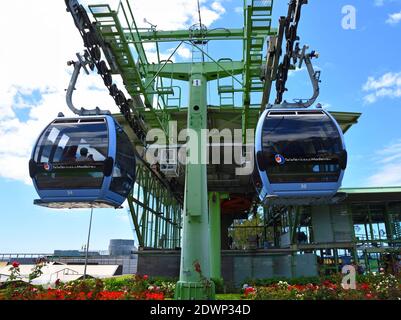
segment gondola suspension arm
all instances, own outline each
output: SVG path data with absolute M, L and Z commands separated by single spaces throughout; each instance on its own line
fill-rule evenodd
M 321 71 L 315 71 L 312 62 L 312 58 L 318 58 L 319 54 L 314 51 L 310 53 L 306 53 L 306 50 L 310 47 L 304 46 L 301 52 L 299 43 L 297 43 L 293 56 L 293 59 L 295 63 L 299 60 L 298 68 L 301 69 L 304 62 L 305 63 L 312 85 L 313 89 L 313 93 L 312 97 L 306 100 L 300 99 L 293 103 L 289 103 L 286 101 L 280 104 L 280 108 L 308 108 L 314 104 L 320 93 L 320 85 L 319 87 Z
M 279 21 L 279 30 L 277 36 L 271 37 L 269 41 L 269 46 L 266 66 L 262 69 L 261 79 L 265 84 L 261 106 L 261 110 L 274 107 L 285 108 L 307 108 L 314 104 L 320 93 L 319 85 L 320 81 L 320 71 L 315 71 L 311 60 L 319 55 L 314 51 L 306 53 L 309 47 L 305 46 L 301 49 L 299 43 L 298 28 L 302 10 L 302 6 L 307 4 L 308 0 L 290 0 L 287 17 L 281 17 Z M 283 95 L 287 90 L 286 85 L 288 78 L 289 71 L 295 69 L 296 63 L 299 63 L 298 68 L 302 68 L 303 63 L 305 63 L 313 88 L 313 94 L 311 98 L 307 99 L 298 99 L 293 103 L 283 102 Z M 273 106 L 268 106 L 271 89 L 271 82 L 276 81 L 276 88 L 277 96 Z M 280 65 L 278 62 L 282 54 L 282 47 L 284 39 L 286 43 L 284 56 Z
M 80 116 L 108 115 L 111 115 L 110 111 L 106 110 L 102 110 L 98 107 L 92 110 L 88 110 L 83 108 L 77 109 L 74 105 L 72 99 L 73 94 L 81 69 L 84 69 L 85 73 L 89 76 L 89 72 L 86 66 L 90 66 L 92 70 L 94 63 L 89 59 L 89 55 L 86 51 L 84 56 L 82 56 L 78 53 L 76 54 L 78 59 L 77 61 L 69 61 L 67 66 L 74 66 L 74 70 L 67 90 L 66 97 L 66 101 L 68 106 L 73 113 Z

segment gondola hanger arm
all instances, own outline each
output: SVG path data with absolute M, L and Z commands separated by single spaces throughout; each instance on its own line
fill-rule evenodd
M 298 42 L 293 55 L 293 60 L 295 65 L 299 61 L 298 69 L 301 69 L 304 62 L 305 63 L 313 89 L 313 94 L 311 98 L 304 100 L 300 99 L 293 103 L 288 103 L 286 100 L 277 107 L 284 108 L 308 108 L 314 104 L 319 96 L 320 92 L 320 79 L 321 71 L 315 71 L 312 61 L 313 58 L 318 58 L 319 54 L 315 51 L 311 51 L 309 54 L 305 52 L 310 48 L 305 45 L 301 51 Z
M 66 91 L 66 99 L 67 105 L 74 114 L 81 116 L 109 115 L 112 114 L 107 110 L 101 110 L 98 106 L 94 109 L 90 110 L 83 108 L 79 109 L 75 107 L 72 98 L 78 78 L 80 74 L 81 69 L 84 69 L 85 73 L 89 75 L 88 65 L 92 70 L 94 63 L 89 59 L 89 55 L 86 51 L 83 57 L 80 53 L 76 53 L 78 61 L 70 61 L 66 64 L 69 66 L 74 66 L 74 70 L 68 87 Z

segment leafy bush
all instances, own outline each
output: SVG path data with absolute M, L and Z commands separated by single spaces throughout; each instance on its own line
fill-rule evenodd
M 212 278 L 211 280 L 214 282 L 215 286 L 215 290 L 216 294 L 221 294 L 225 293 L 224 282 L 224 280 L 220 278 Z
M 160 277 L 149 277 L 145 274 L 143 277 L 132 275 L 125 275 L 127 276 L 122 276 L 104 279 L 103 280 L 104 285 L 104 289 L 108 291 L 126 291 L 130 292 L 135 291 L 146 290 L 149 288 L 154 289 L 158 291 L 163 293 L 166 298 L 173 298 L 175 290 L 177 280 L 172 278 Z M 91 279 L 85 281 L 88 285 L 93 287 L 95 283 L 95 279 Z M 137 280 L 145 278 L 144 279 L 143 287 L 138 288 L 138 283 L 143 283 Z
M 246 285 L 257 286 L 269 286 L 277 283 L 281 281 L 293 285 L 297 285 L 316 284 L 321 283 L 321 278 L 317 277 L 304 277 L 294 278 L 278 277 L 274 277 L 276 278 L 258 279 L 248 279 L 244 281 L 243 285 L 248 284 Z

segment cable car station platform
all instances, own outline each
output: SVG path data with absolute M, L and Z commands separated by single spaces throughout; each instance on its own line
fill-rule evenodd
M 401 247 L 401 186 L 392 188 L 348 188 L 340 190 L 347 194 L 346 200 L 338 205 L 315 207 L 303 207 L 298 213 L 285 207 L 281 212 L 265 212 L 265 218 L 255 226 L 245 225 L 241 219 L 237 220 L 222 214 L 221 247 L 221 274 L 227 286 L 238 287 L 248 279 L 264 279 L 278 277 L 305 277 L 338 272 L 342 266 L 352 260 L 359 264 L 367 271 L 377 272 L 383 265 L 383 256 L 400 253 Z M 159 246 L 155 248 L 140 248 L 138 255 L 138 271 L 157 276 L 178 277 L 180 250 L 167 250 Z M 233 244 L 229 248 L 229 237 L 233 237 Z M 260 237 L 258 243 L 254 242 L 258 235 Z M 305 234 L 305 238 L 300 237 L 301 232 Z

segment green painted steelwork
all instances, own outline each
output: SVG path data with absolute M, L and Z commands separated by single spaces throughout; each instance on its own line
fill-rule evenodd
M 158 44 L 164 42 L 190 42 L 200 37 L 205 41 L 228 40 L 244 40 L 244 56 L 243 61 L 217 63 L 217 61 L 206 63 L 205 68 L 212 67 L 216 72 L 206 72 L 210 78 L 207 80 L 217 80 L 228 76 L 227 70 L 230 70 L 229 76 L 242 75 L 244 81 L 239 81 L 242 86 L 235 91 L 243 92 L 243 120 L 244 124 L 243 131 L 244 136 L 249 124 L 248 108 L 261 105 L 258 101 L 252 102 L 251 97 L 252 93 L 261 92 L 263 88 L 263 84 L 260 79 L 260 69 L 263 63 L 262 59 L 264 46 L 268 36 L 276 34 L 276 30 L 271 27 L 271 16 L 273 1 L 264 1 L 252 0 L 244 6 L 248 19 L 243 29 L 224 29 L 208 30 L 206 34 L 192 30 L 176 31 L 166 31 L 144 30 L 137 28 L 131 7 L 128 1 L 121 1 L 116 11 L 112 10 L 109 5 L 93 5 L 89 6 L 91 12 L 97 23 L 97 29 L 101 37 L 110 47 L 106 57 L 114 74 L 121 74 L 128 92 L 132 96 L 143 95 L 146 109 L 140 106 L 135 106 L 135 111 L 140 112 L 148 124 L 156 120 L 156 126 L 166 130 L 166 120 L 168 116 L 165 111 L 169 107 L 164 100 L 155 107 L 151 100 L 158 93 L 165 93 L 163 82 L 159 82 L 157 78 L 167 78 L 187 81 L 190 74 L 191 64 L 167 64 L 163 63 L 155 64 L 148 63 L 143 44 L 147 42 L 157 44 L 157 51 L 159 52 Z M 154 88 L 155 83 L 162 84 L 159 88 Z M 171 85 L 167 87 L 167 91 L 171 93 Z
M 266 99 L 270 94 L 273 77 L 262 81 L 261 73 L 267 48 L 267 37 L 276 36 L 278 30 L 271 26 L 273 0 L 244 0 L 244 27 L 231 29 L 221 28 L 211 30 L 193 29 L 189 30 L 159 31 L 154 28 L 139 29 L 135 21 L 133 11 L 128 1 L 124 0 L 114 9 L 102 4 L 88 6 L 96 23 L 97 36 L 101 39 L 103 52 L 113 74 L 121 74 L 126 90 L 132 98 L 130 105 L 132 116 L 138 122 L 142 121 L 146 130 L 161 129 L 166 133 L 170 145 L 178 144 L 169 137 L 170 121 L 176 121 L 177 130 L 190 129 L 199 134 L 202 129 L 216 129 L 242 130 L 242 140 L 246 143 L 246 131 L 255 129 L 259 118 L 262 95 Z M 224 174 L 230 176 L 227 166 L 215 167 L 209 166 L 204 162 L 185 165 L 185 174 L 175 178 L 168 178 L 154 165 L 145 164 L 143 160 L 137 168 L 137 182 L 128 203 L 135 231 L 141 249 L 169 249 L 182 248 L 180 280 L 177 287 L 176 299 L 214 299 L 214 286 L 211 278 L 220 278 L 220 201 L 223 195 L 228 198 L 234 194 L 240 194 L 251 199 L 256 198 L 251 179 L 233 180 L 224 180 Z M 242 40 L 242 61 L 234 61 L 227 57 L 214 57 L 208 52 L 206 43 L 213 41 L 235 41 Z M 358 120 L 360 113 L 332 112 L 345 133 Z M 200 61 L 181 62 L 172 62 L 174 56 L 182 46 L 190 46 L 193 53 L 201 57 Z M 138 138 L 123 115 L 115 115 L 137 147 L 147 148 L 142 139 Z M 220 97 L 219 105 L 215 106 L 208 100 L 208 82 L 217 81 L 217 93 Z M 162 61 L 160 46 L 163 42 L 176 45 L 169 58 Z M 158 61 L 150 63 L 143 44 L 155 44 Z M 207 155 L 206 139 L 199 135 L 198 139 L 203 140 L 197 149 L 199 158 Z M 292 241 L 296 238 L 297 227 L 302 218 L 300 213 L 291 223 Z M 189 84 L 189 100 L 184 98 L 181 81 Z M 239 191 L 228 193 L 225 186 L 233 188 L 237 182 Z M 235 105 L 235 93 L 243 96 L 239 105 Z M 268 66 L 275 68 L 277 61 L 268 61 Z M 223 190 L 216 191 L 216 183 Z M 138 154 L 144 155 L 142 148 Z
M 221 272 L 221 200 L 229 198 L 228 194 L 222 194 L 217 192 L 209 193 L 209 218 L 210 224 L 209 228 L 210 246 L 210 259 L 211 279 L 218 280 L 222 279 Z
M 129 196 L 128 201 L 130 212 L 139 244 L 140 248 L 174 249 L 180 246 L 181 240 L 181 222 L 182 205 L 165 187 L 161 182 L 153 178 L 152 174 L 146 166 L 138 165 L 136 175 L 136 184 L 134 188 L 133 193 Z
M 180 279 L 177 284 L 176 295 L 176 299 L 207 299 L 214 299 L 215 292 L 213 284 L 210 280 L 210 261 L 209 252 L 210 248 L 209 239 L 209 221 L 207 191 L 207 171 L 205 159 L 203 159 L 206 155 L 206 137 L 202 137 L 201 130 L 207 128 L 207 79 L 201 64 L 194 64 L 190 81 L 190 105 L 188 109 L 188 129 L 193 130 L 196 136 L 191 136 L 190 141 L 194 145 L 190 148 L 189 161 L 186 167 L 185 182 L 185 190 L 182 245 L 180 275 Z

